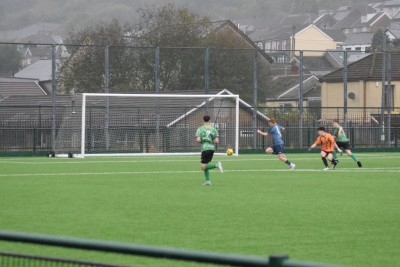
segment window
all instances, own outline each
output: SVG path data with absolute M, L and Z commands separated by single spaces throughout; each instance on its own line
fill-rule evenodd
M 276 50 L 276 42 L 274 41 L 272 41 L 271 48 L 271 50 Z
M 277 50 L 282 50 L 282 41 L 277 41 Z
M 283 103 L 279 104 L 279 107 L 282 108 L 291 108 L 292 106 L 292 104 L 290 103 Z
M 288 41 L 284 40 L 282 42 L 282 49 L 285 50 L 287 49 L 287 42 Z
M 265 49 L 266 51 L 270 51 L 271 49 L 271 42 L 266 42 L 265 45 Z
M 277 58 L 277 62 L 280 63 L 285 63 L 286 61 L 286 56 L 284 55 L 279 55 Z
M 361 51 L 362 50 L 361 47 L 355 47 L 356 52 L 357 51 Z
M 279 107 L 282 113 L 283 112 L 291 112 L 292 110 L 292 104 L 290 103 L 281 103 L 280 102 Z

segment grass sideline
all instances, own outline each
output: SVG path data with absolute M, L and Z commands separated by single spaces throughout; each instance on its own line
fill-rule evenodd
M 364 166 L 360 169 L 347 155 L 343 155 L 336 170 L 322 171 L 323 165 L 318 153 L 305 154 L 287 154 L 296 165 L 296 171 L 289 171 L 287 166 L 277 160 L 275 156 L 262 154 L 233 157 L 216 156 L 214 161 L 223 161 L 224 174 L 212 170 L 211 177 L 214 186 L 208 187 L 201 186 L 204 180 L 199 164 L 199 157 L 193 156 L 67 159 L 38 157 L 16 158 L 0 158 L 0 191 L 2 207 L 0 211 L 0 229 L 45 234 L 199 250 L 233 254 L 265 256 L 277 253 L 288 254 L 291 259 L 359 267 L 380 266 L 397 266 L 400 262 L 399 248 L 400 194 L 400 153 L 363 153 L 358 155 Z M 170 261 L 64 249 L 0 242 L 0 250 L 99 261 L 138 266 L 172 266 Z M 206 266 L 202 265 L 173 262 L 174 266 Z

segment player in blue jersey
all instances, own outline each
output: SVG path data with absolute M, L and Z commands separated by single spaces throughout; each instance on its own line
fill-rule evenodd
M 273 154 L 277 155 L 278 159 L 289 165 L 290 169 L 293 170 L 295 169 L 295 164 L 289 161 L 286 157 L 284 153 L 284 142 L 282 138 L 282 130 L 284 130 L 283 126 L 278 125 L 275 119 L 273 118 L 272 118 L 268 120 L 269 127 L 266 132 L 260 131 L 262 130 L 257 130 L 257 133 L 262 134 L 260 135 L 266 136 L 271 135 L 273 140 L 273 144 L 266 149 L 266 153 L 269 154 Z

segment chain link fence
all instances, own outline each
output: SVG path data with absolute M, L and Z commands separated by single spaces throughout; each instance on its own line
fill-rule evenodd
M 400 92 L 397 88 L 400 84 L 400 56 L 396 53 L 369 53 L 358 51 L 272 51 L 268 55 L 253 49 L 144 47 L 16 43 L 0 43 L 0 151 L 41 152 L 52 151 L 61 122 L 69 112 L 76 110 L 82 93 L 163 93 L 214 94 L 226 89 L 233 94 L 239 94 L 246 105 L 252 107 L 241 121 L 241 132 L 248 133 L 240 138 L 240 149 L 263 149 L 268 141 L 256 135 L 254 131 L 267 125 L 257 120 L 257 112 L 277 119 L 278 123 L 286 127 L 285 140 L 287 148 L 301 149 L 307 147 L 316 134 L 315 129 L 319 126 L 329 127 L 332 120 L 337 119 L 344 128 L 354 146 L 369 148 L 397 148 L 399 141 Z M 248 117 L 253 118 L 249 123 Z

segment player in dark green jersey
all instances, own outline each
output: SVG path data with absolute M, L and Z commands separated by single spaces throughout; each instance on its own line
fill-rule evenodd
M 333 129 L 334 127 L 333 134 L 335 138 L 337 146 L 343 150 L 357 163 L 358 167 L 362 167 L 362 163 L 357 159 L 356 155 L 351 152 L 350 147 L 350 141 L 347 137 L 342 127 L 342 126 L 339 125 L 338 120 L 334 120 L 332 123 Z M 334 154 L 334 158 L 337 159 L 336 155 L 336 151 Z
M 202 184 L 206 186 L 211 186 L 209 170 L 211 169 L 218 168 L 221 173 L 223 173 L 223 170 L 221 162 L 211 163 L 214 154 L 215 148 L 215 144 L 219 144 L 219 134 L 217 130 L 209 123 L 210 119 L 210 115 L 205 115 L 203 118 L 204 124 L 197 129 L 196 134 L 196 141 L 201 144 L 201 168 L 204 172 L 206 182 Z

